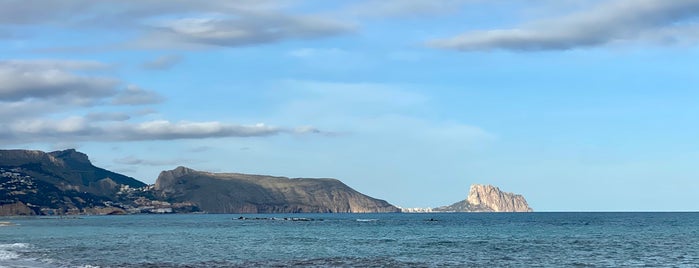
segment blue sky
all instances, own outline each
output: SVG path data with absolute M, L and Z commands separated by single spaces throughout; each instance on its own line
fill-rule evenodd
M 699 141 L 699 89 L 699 0 L 518 1 L 445 0 L 327 1 L 195 1 L 173 0 L 125 1 L 108 0 L 0 1 L 0 147 L 51 150 L 75 148 L 88 154 L 95 164 L 153 184 L 160 171 L 181 165 L 212 172 L 236 172 L 298 177 L 336 177 L 359 191 L 403 207 L 436 207 L 465 199 L 471 183 L 486 183 L 524 195 L 536 211 L 699 210 Z

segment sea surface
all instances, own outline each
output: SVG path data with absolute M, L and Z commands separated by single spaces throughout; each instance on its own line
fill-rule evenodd
M 73 218 L 43 217 L 19 218 L 0 218 L 0 222 L 11 222 L 11 226 L 0 226 L 0 267 L 699 267 L 699 213 L 440 213 L 436 214 L 319 214 L 235 215 L 193 214 L 163 215 L 87 216 Z

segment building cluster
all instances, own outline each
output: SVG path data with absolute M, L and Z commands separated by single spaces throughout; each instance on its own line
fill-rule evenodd
M 427 207 L 429 208 L 400 208 L 402 213 L 429 213 L 436 212 L 432 210 L 434 209 Z
M 37 193 L 37 188 L 33 180 L 30 176 L 23 174 L 19 168 L 14 168 L 10 169 L 0 168 L 0 192 L 4 193 L 7 197 L 16 195 L 20 195 L 25 194 L 29 192 Z
M 119 204 L 128 214 L 149 213 L 156 213 L 160 214 L 165 213 L 173 213 L 182 210 L 186 210 L 195 206 L 191 203 L 173 203 L 157 200 L 154 195 L 155 191 L 154 185 L 148 185 L 143 187 L 135 188 L 125 185 L 121 185 L 117 195 L 121 197 L 121 199 L 128 200 L 130 204 Z
M 196 206 L 190 202 L 174 203 L 158 200 L 155 192 L 154 185 L 133 188 L 127 185 L 120 185 L 119 190 L 113 198 L 113 201 L 87 201 L 79 196 L 64 197 L 56 203 L 50 201 L 55 205 L 38 205 L 25 200 L 30 196 L 31 201 L 37 198 L 48 198 L 39 196 L 36 180 L 22 172 L 21 168 L 0 168 L 0 205 L 21 202 L 39 214 L 43 215 L 114 214 L 168 213 L 196 211 Z

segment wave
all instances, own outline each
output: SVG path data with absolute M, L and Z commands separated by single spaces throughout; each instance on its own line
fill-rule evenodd
M 16 253 L 11 251 L 1 250 L 0 251 L 0 261 L 10 260 L 15 259 L 16 259 L 20 256 Z
M 378 221 L 378 219 L 356 219 L 357 222 L 373 222 Z
M 31 245 L 24 243 L 14 243 L 10 244 L 0 244 L 0 261 L 11 260 L 19 258 L 19 253 L 16 251 L 19 249 L 25 249 L 29 247 Z
M 24 253 L 31 250 L 33 246 L 27 243 L 12 243 L 8 244 L 0 244 L 0 267 L 5 268 L 15 267 L 19 268 L 34 267 L 32 268 L 56 267 L 55 265 L 51 265 L 50 261 L 40 261 L 36 259 L 32 258 L 27 258 Z

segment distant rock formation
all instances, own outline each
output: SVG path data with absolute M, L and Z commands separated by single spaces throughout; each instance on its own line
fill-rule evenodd
M 372 198 L 358 192 L 336 179 L 323 179 L 291 178 L 233 173 L 213 173 L 198 171 L 184 167 L 179 167 L 173 170 L 161 172 L 155 184 L 155 190 L 159 197 L 170 202 L 193 202 L 200 210 L 211 213 L 341 213 L 401 212 L 398 208 L 383 200 Z
M 532 210 L 523 196 L 518 194 L 503 192 L 497 187 L 490 185 L 485 185 L 475 184 L 471 186 L 467 199 L 448 206 L 439 207 L 431 210 L 435 212 L 532 212 Z

